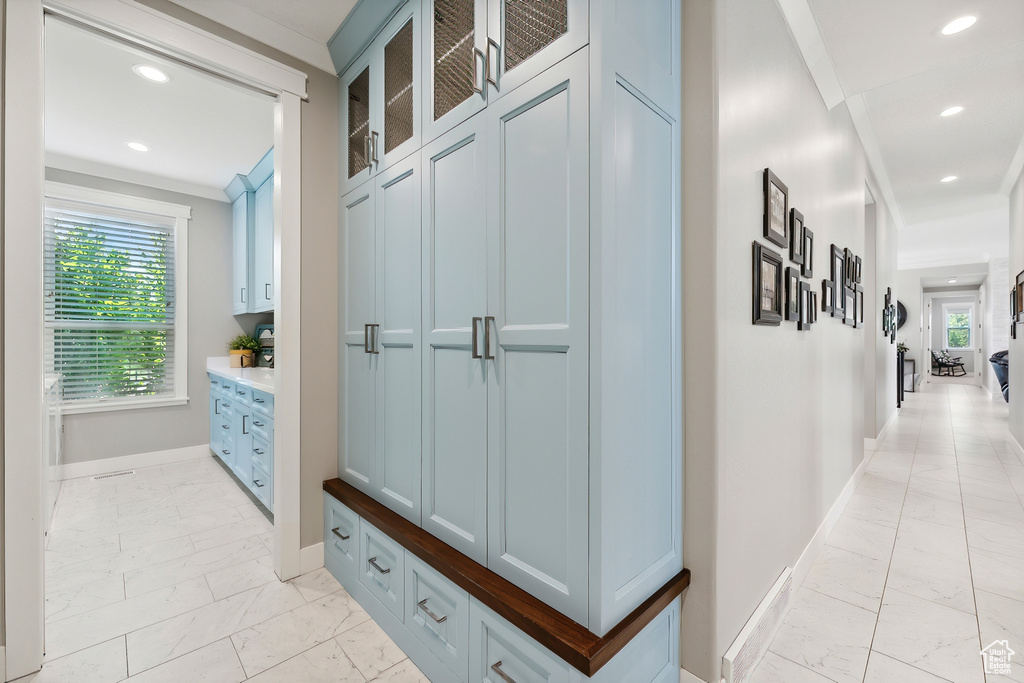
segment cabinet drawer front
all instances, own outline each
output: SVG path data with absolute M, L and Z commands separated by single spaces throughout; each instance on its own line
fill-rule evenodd
M 255 496 L 272 512 L 272 476 L 258 465 L 254 462 L 250 462 L 251 476 L 249 486 Z
M 232 465 L 236 456 L 235 455 L 235 441 L 230 432 L 226 431 L 225 430 L 218 450 L 218 454 L 225 463 Z
M 235 383 L 228 379 L 222 377 L 218 377 L 217 381 L 219 386 L 221 390 L 233 396 L 234 392 Z
M 360 563 L 358 579 L 365 587 L 401 621 L 404 621 L 404 552 L 403 548 L 363 519 L 360 519 Z
M 263 412 L 269 417 L 273 417 L 274 395 L 264 391 L 256 389 L 251 389 L 251 407 L 255 410 Z
M 261 414 L 257 411 L 253 411 L 250 415 L 248 422 L 251 430 L 255 438 L 261 438 L 266 441 L 272 443 L 273 441 L 273 419 Z
M 505 683 L 501 673 L 518 683 L 567 683 L 570 679 L 569 665 L 556 658 L 491 611 L 473 599 L 471 606 L 470 667 L 470 680 L 486 683 Z
M 252 460 L 268 473 L 273 472 L 273 454 L 271 442 L 254 434 L 252 441 Z
M 405 626 L 463 681 L 467 680 L 468 670 L 469 624 L 469 598 L 467 594 L 410 554 L 406 555 Z
M 360 566 L 358 553 L 359 543 L 359 519 L 358 515 L 329 495 L 324 493 L 324 511 L 325 521 L 324 536 L 325 552 L 337 559 L 345 572 L 355 577 Z
M 251 400 L 251 390 L 247 387 L 242 385 L 236 384 L 233 389 L 232 395 L 238 403 L 248 406 Z

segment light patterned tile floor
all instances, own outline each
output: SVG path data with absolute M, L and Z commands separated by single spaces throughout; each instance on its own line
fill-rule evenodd
M 820 683 L 837 682 L 890 683 L 1024 683 L 1024 465 L 1009 445 L 1006 402 L 960 380 L 942 378 L 909 393 L 894 426 L 870 458 L 863 477 L 814 566 L 793 598 L 791 608 L 752 679 L 754 683 Z M 1009 675 L 986 675 L 980 649 L 1002 639 L 1016 652 Z
M 42 671 L 21 679 L 19 683 L 211 682 L 234 683 L 245 681 L 378 683 L 427 681 L 404 655 L 324 568 L 282 583 L 273 572 L 272 524 L 219 463 L 212 458 L 138 470 L 134 474 L 103 479 L 85 478 L 64 482 L 46 552 L 46 658 Z

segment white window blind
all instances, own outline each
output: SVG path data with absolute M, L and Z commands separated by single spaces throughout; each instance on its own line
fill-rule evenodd
M 176 396 L 175 346 L 176 342 L 176 260 L 175 219 L 48 197 L 45 211 L 44 318 L 46 330 L 46 357 L 48 370 L 61 374 L 64 402 L 100 402 Z

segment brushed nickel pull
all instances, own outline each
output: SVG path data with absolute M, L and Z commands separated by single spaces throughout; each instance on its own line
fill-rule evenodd
M 495 320 L 495 316 L 485 316 L 483 320 L 484 330 L 484 352 L 483 357 L 487 360 L 494 360 L 495 356 L 490 353 L 490 328 Z
M 219 415 L 220 414 L 219 405 L 220 401 L 219 399 L 215 399 L 215 415 Z
M 371 354 L 370 345 L 369 332 L 370 328 L 370 324 L 364 324 L 364 353 Z
M 222 425 L 222 429 L 229 430 L 230 428 L 230 426 L 228 425 Z
M 258 488 L 261 488 L 265 486 L 259 482 L 261 481 L 257 479 L 256 479 L 254 479 L 253 482 Z
M 332 533 L 340 539 L 344 541 L 348 541 L 351 535 L 344 535 L 339 532 L 340 527 L 336 527 L 331 529 Z
M 486 63 L 487 81 L 497 88 L 497 72 L 500 56 L 500 45 L 488 36 Z M 492 52 L 492 47 L 495 54 L 494 63 L 494 75 L 492 76 L 491 56 Z
M 250 416 L 244 415 L 242 417 L 242 434 L 248 434 L 248 432 L 246 426 L 246 419 Z
M 376 562 L 377 557 L 375 556 L 368 560 L 368 563 L 381 574 L 384 575 L 389 574 L 391 571 L 390 567 L 386 569 L 379 566 Z
M 428 598 L 426 598 L 418 603 L 419 608 L 427 614 L 434 622 L 439 624 L 444 622 L 448 619 L 446 615 L 439 617 L 430 610 L 426 605 Z
M 483 318 L 479 317 L 472 317 L 472 359 L 481 359 L 482 357 L 478 348 L 478 325 L 482 322 Z
M 371 144 L 370 136 L 366 135 L 364 138 L 364 154 L 365 164 L 364 168 L 370 168 L 372 165 L 370 148 Z
M 258 427 L 262 427 L 265 425 L 264 424 L 255 420 L 253 420 L 253 425 Z M 243 416 L 243 420 L 244 418 L 246 416 Z
M 478 48 L 474 48 L 474 52 L 473 59 L 474 63 L 473 76 L 473 89 L 475 93 L 483 94 L 486 81 L 486 73 L 487 68 L 486 61 L 486 57 L 482 51 Z M 483 67 L 481 70 L 481 63 Z
M 253 450 L 256 454 L 260 455 L 264 454 L 264 451 L 263 450 L 258 448 L 254 448 Z
M 265 298 L 269 301 L 271 298 L 270 287 L 270 283 L 265 283 Z
M 230 456 L 229 455 L 231 454 L 230 451 L 226 450 L 227 449 L 222 449 L 222 454 Z
M 379 354 L 379 324 L 371 324 L 371 354 Z
M 371 133 L 372 137 L 372 159 L 373 163 L 379 164 L 378 153 L 378 142 L 379 134 L 376 130 Z
M 502 661 L 499 661 L 491 665 L 491 670 L 493 671 L 506 683 L 516 683 L 515 679 L 512 678 L 502 671 L 501 667 Z
M 243 287 L 244 288 L 240 288 L 240 303 L 246 303 L 245 300 L 245 288 Z

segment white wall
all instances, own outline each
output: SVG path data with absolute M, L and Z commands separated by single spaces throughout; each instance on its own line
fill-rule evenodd
M 1024 445 L 1024 401 L 1020 398 L 1024 393 L 1024 329 L 1019 329 L 1016 339 L 1009 340 L 1009 366 L 1008 370 L 1010 403 L 1009 408 L 1009 425 L 1010 433 L 1016 440 L 1019 445 Z M 1015 274 L 1024 269 L 1024 171 L 1015 183 L 1010 195 L 1009 209 L 1010 225 L 1009 252 L 1009 274 Z
M 865 331 L 822 316 L 810 332 L 798 332 L 793 322 L 774 327 L 751 325 L 751 242 L 762 239 L 762 170 L 769 166 L 789 187 L 791 205 L 801 211 L 815 235 L 814 291 L 827 276 L 831 242 L 866 257 L 864 237 L 864 188 L 869 176 L 863 151 L 845 105 L 827 111 L 774 0 L 698 1 L 684 3 L 684 251 L 686 255 L 686 320 L 698 320 L 699 344 L 687 343 L 687 350 L 700 349 L 700 360 L 687 354 L 687 479 L 685 525 L 686 563 L 696 578 L 684 600 L 682 666 L 704 680 L 718 680 L 723 654 L 783 569 L 795 564 L 863 457 Z M 896 262 L 888 257 L 877 278 L 891 279 Z M 885 234 L 886 246 L 894 244 L 893 235 Z
M 241 316 L 236 320 L 232 315 L 232 221 L 230 204 L 169 191 L 55 169 L 47 168 L 46 180 L 191 206 L 193 211 L 189 226 L 188 405 L 69 415 L 64 417 L 64 462 L 74 463 L 204 444 L 209 442 L 208 382 L 205 371 L 207 356 L 227 356 L 227 342 L 241 331 L 252 332 L 251 316 Z
M 931 296 L 931 348 L 935 351 L 946 350 L 943 306 L 951 304 L 974 304 L 974 308 L 972 321 L 974 329 L 972 331 L 973 336 L 972 343 L 974 350 L 960 350 L 948 349 L 952 357 L 960 357 L 964 365 L 964 370 L 968 373 L 974 373 L 977 365 L 978 347 L 977 348 L 979 313 L 978 299 L 979 293 L 976 288 L 972 295 L 956 296 L 938 295 L 925 289 L 925 294 Z
M 982 356 L 983 369 L 982 373 L 983 385 L 995 396 L 1002 398 L 1000 386 L 988 359 L 996 352 L 1008 349 L 1010 341 L 1009 258 L 1000 258 L 989 261 L 989 271 L 985 287 L 985 307 L 984 325 L 986 332 L 984 336 L 984 350 Z
M 896 348 L 883 333 L 882 317 L 886 291 L 891 288 L 894 302 L 898 295 L 896 284 L 897 232 L 892 218 L 885 203 L 873 203 L 865 206 L 865 254 L 872 256 L 864 261 L 865 304 L 867 313 L 865 317 L 865 346 L 864 397 L 865 401 L 864 436 L 869 439 L 876 439 L 896 412 Z

